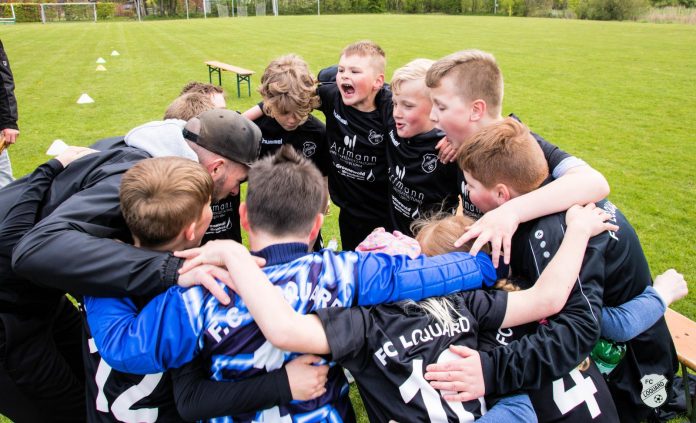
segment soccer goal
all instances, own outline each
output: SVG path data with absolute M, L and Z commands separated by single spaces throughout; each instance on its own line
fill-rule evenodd
M 86 21 L 97 21 L 97 14 L 96 3 L 86 2 L 79 2 L 75 3 L 40 3 L 40 10 L 42 23 L 57 22 Z

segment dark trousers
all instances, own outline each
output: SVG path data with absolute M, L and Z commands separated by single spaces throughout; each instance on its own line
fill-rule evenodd
M 342 210 L 339 215 L 339 227 L 341 239 L 342 250 L 354 250 L 376 227 L 383 227 L 390 232 L 392 226 L 386 222 L 386 219 L 371 219 L 357 218 Z
M 15 423 L 28 422 L 76 422 L 85 421 L 85 400 L 84 371 L 82 355 L 82 320 L 79 312 L 67 297 L 62 297 L 55 307 L 41 314 L 0 313 L 0 383 L 3 388 L 0 397 L 0 413 L 12 419 Z

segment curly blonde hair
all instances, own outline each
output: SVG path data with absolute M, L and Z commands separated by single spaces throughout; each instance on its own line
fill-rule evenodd
M 319 106 L 319 98 L 316 92 L 316 82 L 309 70 L 308 64 L 299 56 L 292 54 L 279 57 L 272 61 L 266 68 L 261 78 L 261 85 L 258 90 L 264 100 L 264 113 L 272 117 L 275 114 L 294 114 L 301 120 L 305 120 L 314 108 Z

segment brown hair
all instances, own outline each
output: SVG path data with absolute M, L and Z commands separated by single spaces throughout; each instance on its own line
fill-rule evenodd
M 386 55 L 383 49 L 375 43 L 369 40 L 363 40 L 351 44 L 347 46 L 342 50 L 341 55 L 346 57 L 354 55 L 370 57 L 372 66 L 377 73 L 384 74 L 386 66 Z
M 316 82 L 309 70 L 307 63 L 300 56 L 289 54 L 273 60 L 266 68 L 261 78 L 261 85 L 258 90 L 264 100 L 264 113 L 272 117 L 274 113 L 283 114 L 293 113 L 301 120 L 306 119 L 313 109 L 319 106 L 319 98 L 316 92 Z
M 254 163 L 248 173 L 248 184 L 246 201 L 250 226 L 256 230 L 261 230 L 275 236 L 308 234 L 312 227 L 316 215 L 323 212 L 326 204 L 326 191 L 322 175 L 313 163 L 296 152 L 291 145 L 283 145 L 277 152 Z
M 486 188 L 493 188 L 497 183 L 502 183 L 513 189 L 520 195 L 530 192 L 539 187 L 548 176 L 548 165 L 541 148 L 526 126 L 512 118 L 507 118 L 500 122 L 489 126 L 472 135 L 457 151 L 458 164 L 461 169 L 468 172 Z
M 190 119 L 197 116 L 201 113 L 208 110 L 214 109 L 214 105 L 209 95 L 191 92 L 193 93 L 190 93 L 183 94 L 175 99 L 169 106 L 165 112 L 164 119 L 179 119 L 188 121 Z
M 482 100 L 486 103 L 488 113 L 492 118 L 501 115 L 504 90 L 504 85 L 502 73 L 493 55 L 479 50 L 464 50 L 449 55 L 435 62 L 428 71 L 426 77 L 426 85 L 430 88 L 438 87 L 444 77 L 451 75 L 455 80 L 455 85 L 458 90 L 457 94 L 467 101 Z
M 474 241 L 472 240 L 458 248 L 454 248 L 454 243 L 466 230 L 466 228 L 474 224 L 474 220 L 469 217 L 441 212 L 431 217 L 421 220 L 415 221 L 411 226 L 412 231 L 415 233 L 415 237 L 421 247 L 422 253 L 429 256 L 444 254 L 457 251 L 464 252 L 468 252 L 471 248 Z M 487 245 L 482 251 L 488 252 Z
M 182 89 L 180 95 L 191 93 L 197 93 L 209 95 L 218 94 L 224 94 L 224 90 L 219 86 L 214 85 L 209 83 L 205 83 L 194 81 L 189 81 Z
M 121 212 L 132 235 L 138 239 L 144 247 L 154 248 L 171 241 L 188 225 L 198 220 L 211 198 L 213 186 L 212 178 L 201 165 L 191 160 L 177 157 L 159 157 L 140 161 L 128 170 L 122 178 L 119 192 Z

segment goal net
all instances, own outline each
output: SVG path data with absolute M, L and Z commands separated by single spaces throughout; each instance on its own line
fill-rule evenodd
M 40 3 L 40 10 L 42 23 L 55 22 L 88 21 L 92 21 L 96 22 L 97 18 L 96 3 Z

